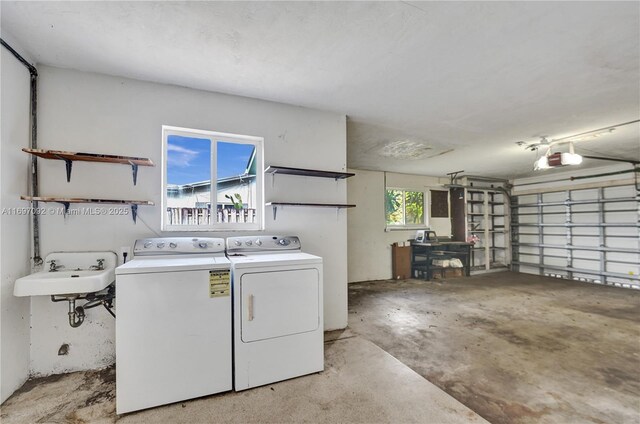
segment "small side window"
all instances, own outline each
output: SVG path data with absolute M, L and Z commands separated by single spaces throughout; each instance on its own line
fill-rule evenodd
M 416 191 L 392 188 L 386 189 L 385 203 L 386 221 L 387 227 L 422 227 L 426 225 L 425 210 L 425 193 L 422 191 Z

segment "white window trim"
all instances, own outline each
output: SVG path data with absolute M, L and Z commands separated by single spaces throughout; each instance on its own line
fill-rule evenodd
M 430 204 L 428 200 L 429 198 L 429 189 L 425 188 L 414 188 L 392 187 L 385 187 L 384 196 L 384 209 L 385 231 L 404 230 L 415 230 L 428 228 L 429 216 L 427 206 Z M 417 192 L 423 192 L 423 218 L 424 222 L 420 224 L 387 224 L 386 219 L 386 194 L 388 190 L 399 190 L 404 192 L 408 191 Z M 403 210 L 403 216 L 406 217 L 406 211 Z M 403 200 L 403 208 L 407 207 L 406 206 Z
M 264 193 L 263 174 L 264 166 L 263 153 L 264 137 L 259 137 L 192 129 L 162 125 L 162 192 L 161 227 L 162 231 L 200 232 L 223 231 L 260 231 L 264 229 Z M 214 182 L 217 174 L 217 141 L 224 142 L 256 145 L 256 223 L 214 223 L 206 226 L 200 225 L 170 225 L 166 222 L 167 218 L 166 210 L 167 200 L 167 140 L 170 135 L 176 135 L 186 137 L 197 137 L 211 139 L 211 179 L 210 196 L 213 212 L 217 206 L 217 186 Z

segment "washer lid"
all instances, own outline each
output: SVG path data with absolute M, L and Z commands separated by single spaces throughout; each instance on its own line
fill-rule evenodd
M 258 254 L 255 255 L 237 256 L 230 255 L 228 256 L 234 269 L 249 268 L 254 268 L 263 267 L 261 268 L 295 265 L 322 264 L 322 258 L 314 255 L 300 252 L 294 253 Z
M 116 268 L 116 275 L 149 273 L 202 270 L 209 270 L 230 269 L 230 261 L 225 257 L 201 256 L 175 256 L 169 257 L 165 256 L 145 257 L 138 257 Z

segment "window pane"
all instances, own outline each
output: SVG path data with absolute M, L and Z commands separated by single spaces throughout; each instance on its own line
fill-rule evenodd
M 217 141 L 217 196 L 216 223 L 254 223 L 256 218 L 256 177 L 255 146 L 251 144 L 232 143 Z
M 397 190 L 387 189 L 386 194 L 385 204 L 386 214 L 386 221 L 387 225 L 404 225 L 403 206 L 403 190 Z
M 204 139 L 171 135 L 167 139 L 167 206 L 167 224 L 172 225 L 209 225 L 210 209 L 211 159 L 211 143 L 209 139 Z
M 407 191 L 405 194 L 405 213 L 406 211 L 405 223 L 406 225 L 417 224 L 422 224 L 424 221 L 424 193 L 422 192 Z

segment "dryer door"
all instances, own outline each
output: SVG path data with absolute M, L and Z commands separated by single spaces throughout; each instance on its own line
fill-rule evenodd
M 319 319 L 320 296 L 319 289 L 319 273 L 316 268 L 265 272 L 246 273 L 241 276 L 241 338 L 245 343 L 297 334 L 316 330 L 320 324 Z

